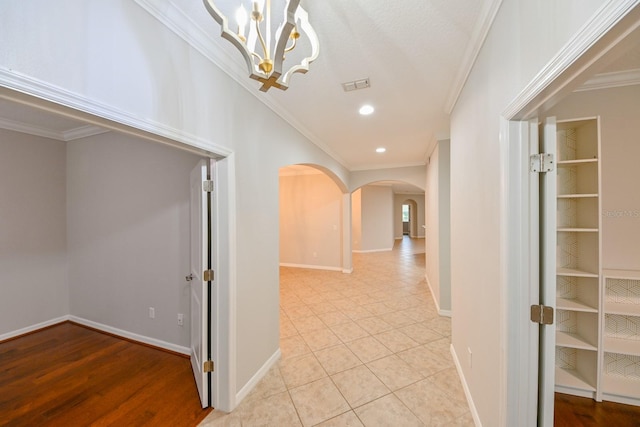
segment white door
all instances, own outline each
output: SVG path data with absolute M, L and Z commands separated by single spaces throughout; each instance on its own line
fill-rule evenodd
M 551 170 L 540 174 L 540 277 L 539 304 L 552 308 L 555 314 L 556 306 L 556 238 L 557 174 L 556 163 L 554 159 Z M 538 426 L 552 427 L 554 420 L 555 357 L 556 324 L 540 325 L 539 395 L 539 409 Z M 556 158 L 556 121 L 554 116 L 544 120 L 540 141 L 540 152 L 552 154 Z
M 191 199 L 190 238 L 190 288 L 190 307 L 191 315 L 190 319 L 191 335 L 191 363 L 201 402 L 203 408 L 210 406 L 211 399 L 210 386 L 210 373 L 205 372 L 204 365 L 210 355 L 210 347 L 208 318 L 210 317 L 209 296 L 210 282 L 204 282 L 204 271 L 210 268 L 210 198 L 204 190 L 203 183 L 208 180 L 209 160 L 201 160 L 197 166 L 192 170 L 190 178 Z

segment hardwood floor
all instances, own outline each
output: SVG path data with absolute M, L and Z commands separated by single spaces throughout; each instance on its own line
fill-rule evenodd
M 554 426 L 559 427 L 587 427 L 596 426 L 619 427 L 640 427 L 640 407 L 609 402 L 597 402 L 592 399 L 573 396 L 565 394 L 555 393 L 555 419 Z
M 124 340 L 71 323 L 66 322 L 35 333 L 0 343 L 0 426 L 76 426 L 99 425 L 140 426 L 196 426 L 211 410 L 201 408 L 188 358 Z

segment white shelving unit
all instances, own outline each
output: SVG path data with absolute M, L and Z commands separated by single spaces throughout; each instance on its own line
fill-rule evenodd
M 558 122 L 557 145 L 558 186 L 557 191 L 557 244 L 556 347 L 556 391 L 599 399 L 601 344 L 601 278 L 600 155 L 600 145 L 597 118 Z
M 603 270 L 604 294 L 604 337 L 603 341 L 604 353 L 602 367 L 602 389 L 603 399 L 640 406 L 640 271 L 612 270 Z

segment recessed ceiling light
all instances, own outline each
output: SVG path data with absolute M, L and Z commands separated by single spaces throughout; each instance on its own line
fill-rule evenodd
M 376 149 L 377 154 L 378 153 L 382 153 L 386 152 L 386 148 L 382 147 L 380 147 Z
M 364 105 L 359 109 L 359 113 L 362 115 L 369 115 L 373 113 L 374 112 L 374 108 L 370 105 Z

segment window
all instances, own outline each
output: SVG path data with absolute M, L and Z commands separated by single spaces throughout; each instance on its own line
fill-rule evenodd
M 405 205 L 407 204 L 403 205 L 402 206 L 402 221 L 405 222 L 409 222 L 410 214 L 410 209 L 409 205 Z

